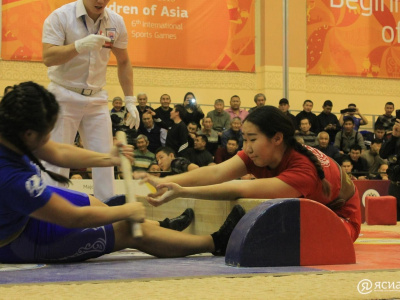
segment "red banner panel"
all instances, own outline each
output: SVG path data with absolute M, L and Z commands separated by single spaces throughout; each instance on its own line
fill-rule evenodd
M 400 17 L 398 0 L 307 0 L 307 70 L 309 74 L 351 76 L 387 78 L 400 78 Z
M 221 70 L 255 72 L 255 33 L 254 0 L 142 0 L 138 1 L 124 0 L 110 0 L 107 7 L 123 16 L 130 39 L 128 49 L 133 66 L 190 69 Z M 65 4 L 74 1 L 62 0 L 3 0 L 2 39 L 2 60 L 42 61 L 42 28 L 45 18 L 55 9 Z M 111 57 L 110 64 L 116 64 L 115 58 Z

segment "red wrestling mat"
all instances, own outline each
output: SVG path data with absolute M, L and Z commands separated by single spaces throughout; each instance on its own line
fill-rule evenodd
M 400 269 L 400 233 L 383 231 L 376 231 L 362 230 L 360 235 L 354 245 L 356 254 L 356 264 L 340 265 L 333 265 L 315 266 L 315 268 L 331 271 L 343 271 L 366 270 Z

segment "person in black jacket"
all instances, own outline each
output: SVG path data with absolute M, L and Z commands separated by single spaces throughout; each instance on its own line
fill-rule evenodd
M 185 115 L 182 119 L 186 125 L 193 121 L 194 122 L 198 125 L 198 128 L 201 128 L 200 121 L 204 118 L 204 114 L 202 110 L 197 102 L 197 100 L 195 96 L 192 92 L 189 92 L 185 94 L 183 104 L 186 111 Z
M 305 118 L 309 119 L 311 126 L 310 131 L 317 133 L 318 131 L 318 124 L 317 117 L 313 112 L 312 114 L 313 102 L 310 100 L 305 100 L 303 104 L 303 111 L 302 111 L 296 115 L 296 130 L 299 130 L 301 120 Z
M 390 182 L 388 194 L 394 196 L 397 200 L 397 220 L 400 221 L 400 160 L 399 162 L 400 156 L 400 120 L 396 118 L 396 122 L 393 127 L 392 136 L 387 142 L 383 144 L 379 153 L 382 158 L 386 159 L 390 162 L 387 172 Z

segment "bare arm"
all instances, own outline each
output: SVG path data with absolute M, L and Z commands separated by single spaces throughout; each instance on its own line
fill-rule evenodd
M 97 167 L 107 167 L 119 165 L 120 161 L 119 155 L 117 147 L 114 147 L 110 153 L 100 153 L 81 148 L 66 144 L 58 143 L 50 140 L 34 153 L 35 156 L 52 164 L 62 167 L 74 168 Z M 128 158 L 132 159 L 133 149 L 131 146 L 123 146 L 123 152 Z
M 125 96 L 133 96 L 133 71 L 129 57 L 127 49 L 122 49 L 113 47 L 112 50 L 113 54 L 116 56 L 118 69 L 118 75 L 119 81 Z
M 159 199 L 166 192 L 167 192 L 165 188 L 158 188 L 159 185 L 172 182 L 182 186 L 204 186 L 216 184 L 239 178 L 247 174 L 247 170 L 245 165 L 241 158 L 235 156 L 230 159 L 219 164 L 198 168 L 185 173 L 165 177 L 161 178 L 147 174 L 144 175 L 142 183 L 147 181 L 157 189 L 156 193 L 148 195 L 151 197 Z M 161 203 L 157 205 L 163 204 Z
M 189 171 L 191 171 L 199 168 L 199 166 L 195 164 L 191 163 L 190 165 L 189 163 L 188 170 Z
M 361 119 L 360 124 L 362 125 L 366 125 L 368 124 L 368 120 L 361 114 L 358 108 L 356 108 L 357 111 L 356 112 L 360 117 Z
M 201 186 L 214 184 L 236 179 L 248 173 L 242 159 L 237 156 L 235 156 L 230 159 L 220 164 L 203 167 L 192 170 L 189 172 L 176 175 L 170 176 L 160 179 L 160 183 L 173 182 L 183 186 Z
M 67 45 L 60 46 L 44 43 L 43 44 L 43 58 L 44 64 L 48 67 L 57 65 L 61 65 L 69 61 L 78 55 L 78 53 L 76 50 L 75 45 L 74 43 Z
M 245 181 L 238 180 L 226 182 L 219 184 L 206 186 L 192 187 L 182 187 L 173 183 L 160 184 L 157 188 L 168 188 L 168 191 L 158 198 L 148 197 L 149 203 L 155 206 L 157 206 L 170 201 L 178 197 L 186 197 L 213 200 L 232 200 L 240 198 L 254 198 L 265 199 L 289 197 L 297 197 L 301 196 L 301 193 L 289 185 L 279 179 L 274 177 L 275 178 L 268 178 Z
M 72 204 L 62 197 L 55 193 L 53 193 L 49 201 L 42 207 L 30 214 L 31 217 L 69 228 L 78 228 L 95 227 L 112 223 L 117 221 L 126 220 L 130 220 L 143 223 L 145 215 L 145 210 L 143 204 L 139 202 L 125 204 L 125 205 L 111 207 L 105 206 L 89 206 L 79 207 Z
M 339 120 L 337 121 L 339 121 L 339 125 L 342 126 L 343 126 L 344 120 L 344 118 L 345 114 L 340 114 Z M 347 112 L 346 115 L 348 115 Z

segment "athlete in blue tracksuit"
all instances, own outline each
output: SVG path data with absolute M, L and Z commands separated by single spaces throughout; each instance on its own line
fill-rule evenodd
M 148 220 L 144 221 L 145 211 L 143 204 L 139 202 L 110 207 L 93 197 L 79 192 L 47 186 L 40 175 L 45 172 L 56 181 L 68 182 L 67 178 L 46 170 L 41 163 L 41 159 L 56 165 L 73 168 L 92 167 L 106 167 L 119 165 L 120 161 L 117 146 L 109 155 L 78 148 L 70 145 L 60 144 L 49 140 L 50 133 L 57 119 L 59 108 L 54 96 L 41 86 L 29 81 L 15 86 L 0 102 L 0 263 L 71 262 L 81 261 L 125 248 L 135 248 L 159 257 L 177 257 L 204 252 L 223 252 L 233 228 L 243 214 L 231 214 L 230 219 L 214 235 L 196 236 L 160 227 L 158 222 Z M 143 238 L 135 239 L 131 236 L 130 221 L 142 222 Z M 133 152 L 129 146 L 119 146 L 122 152 L 129 157 Z

